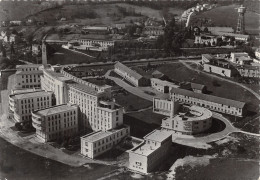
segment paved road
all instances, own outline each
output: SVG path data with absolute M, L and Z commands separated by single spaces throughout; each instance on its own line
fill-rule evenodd
M 144 92 L 144 91 L 137 87 L 132 86 L 125 82 L 124 81 L 124 80 L 114 77 L 113 77 L 109 75 L 111 71 L 112 70 L 108 70 L 106 74 L 105 73 L 105 77 L 111 80 L 112 80 L 118 85 L 123 88 L 130 93 L 134 94 L 135 95 L 140 97 L 149 101 L 153 101 L 153 98 L 157 97 L 160 98 L 164 98 L 168 95 L 166 95 L 162 93 L 157 93 L 155 96 L 151 95 L 148 94 Z
M 216 75 L 207 73 L 193 68 L 186 63 L 182 60 L 180 60 L 181 63 L 189 69 L 190 69 L 199 73 L 202 73 L 209 76 L 220 79 L 221 80 L 226 81 L 233 84 L 240 86 L 245 89 L 251 93 L 259 100 L 260 100 L 260 95 L 258 94 L 254 91 L 248 87 L 244 85 L 233 81 L 225 78 L 220 77 Z

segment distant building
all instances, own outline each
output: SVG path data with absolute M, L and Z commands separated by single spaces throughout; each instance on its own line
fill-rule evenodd
M 260 60 L 260 48 L 257 48 L 255 52 L 255 55 L 258 60 Z
M 17 65 L 16 68 L 17 70 L 15 74 L 16 82 L 16 88 L 40 88 L 41 86 L 41 76 L 43 73 L 42 69 L 42 65 L 38 64 L 29 64 L 25 65 Z
M 260 78 L 260 66 L 242 65 L 244 66 L 238 66 L 237 69 L 239 73 L 242 77 L 249 77 Z
M 241 52 L 232 52 L 231 55 L 231 60 L 234 64 L 235 63 L 242 65 L 243 65 L 247 64 L 250 65 L 253 61 L 248 54 L 249 53 Z
M 86 26 L 82 27 L 82 29 L 83 30 L 91 34 L 109 34 L 110 28 L 105 26 Z
M 89 158 L 93 159 L 102 154 L 108 151 L 113 148 L 119 143 L 126 137 L 130 135 L 130 127 L 125 125 L 111 130 L 105 131 L 101 131 L 93 132 L 81 137 L 81 154 Z
M 164 34 L 164 27 L 160 26 L 145 26 L 142 31 L 142 32 L 144 35 L 153 36 L 159 36 Z
M 133 70 L 123 64 L 119 62 L 117 62 L 114 67 L 114 71 L 124 78 L 128 81 L 135 86 L 139 87 L 140 86 L 148 86 L 150 84 L 150 80 L 146 78 L 140 74 Z
M 171 91 L 171 99 L 175 101 L 191 104 L 196 105 L 210 109 L 210 110 L 219 112 L 236 116 L 243 116 L 246 110 L 245 103 L 243 102 L 238 101 L 224 98 L 211 95 L 198 93 L 191 91 L 183 89 L 177 88 L 173 88 Z
M 35 111 L 32 112 L 32 124 L 33 126 L 36 130 L 36 136 L 40 139 L 45 142 L 50 141 L 52 141 L 65 138 L 66 137 L 71 137 L 77 134 L 78 132 L 78 105 L 62 104 L 64 105 L 60 105 L 46 108 Z
M 144 138 L 144 142 L 128 151 L 129 155 L 129 169 L 140 172 L 146 174 L 152 171 L 165 160 L 167 159 L 172 142 L 172 132 L 160 130 L 155 130 L 145 136 Z
M 108 47 L 113 47 L 115 43 L 115 41 L 111 40 L 107 40 L 103 39 L 105 40 L 97 39 L 78 39 L 74 41 L 79 42 L 82 47 L 84 47 L 85 50 L 91 50 L 95 47 L 99 48 L 102 52 L 103 49 L 103 51 L 107 51 L 108 49 Z
M 192 135 L 197 134 L 204 132 L 210 128 L 212 124 L 212 112 L 209 110 L 205 108 L 193 105 L 189 106 L 185 105 L 182 105 L 181 110 L 175 115 L 171 117 L 167 117 L 162 120 L 162 126 L 161 124 L 162 129 L 163 129 L 177 133 L 188 135 Z
M 31 120 L 31 112 L 35 110 L 44 108 L 52 106 L 52 102 L 53 94 L 52 92 L 47 92 L 43 90 L 39 91 L 19 92 L 15 92 L 15 94 L 11 94 L 9 97 L 9 108 L 14 120 L 17 122 L 26 122 L 26 121 L 30 122 Z
M 212 46 L 216 46 L 217 42 L 217 36 L 209 34 L 201 34 L 199 35 L 195 35 L 195 39 L 194 43 L 197 44 L 205 44 L 206 46 L 208 45 Z
M 33 55 L 37 55 L 41 54 L 41 45 L 37 44 L 32 44 L 32 53 Z

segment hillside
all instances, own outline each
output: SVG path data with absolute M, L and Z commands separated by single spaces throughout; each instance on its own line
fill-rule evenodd
M 209 11 L 204 12 L 194 16 L 192 20 L 192 24 L 194 24 L 197 20 L 207 18 L 205 19 L 210 19 L 212 24 L 216 26 L 230 26 L 234 28 L 236 27 L 237 23 L 238 14 L 236 9 L 234 9 L 240 6 L 238 5 L 230 5 L 226 6 L 221 6 L 216 8 Z M 259 25 L 260 14 L 250 11 L 247 11 L 245 15 L 245 19 L 246 31 L 250 33 L 255 33 L 260 32 Z

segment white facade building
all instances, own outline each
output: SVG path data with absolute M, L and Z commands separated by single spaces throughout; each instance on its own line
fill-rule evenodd
M 64 104 L 62 105 L 61 105 L 50 107 L 36 111 L 32 112 L 32 124 L 35 129 L 36 127 L 36 136 L 40 139 L 45 142 L 50 141 L 52 141 L 66 137 L 70 137 L 77 134 L 78 132 L 78 106 L 76 105 Z
M 48 67 L 44 69 L 43 70 L 43 76 L 41 76 L 41 88 L 47 91 L 51 91 L 54 92 L 56 101 L 56 105 L 64 104 L 68 102 L 68 93 L 66 82 L 70 82 L 71 80 L 71 79 L 66 77 L 62 74 L 59 72 L 59 68 L 51 67 L 52 68 Z
M 171 89 L 171 88 L 175 88 L 179 87 L 179 86 L 171 82 L 164 80 L 163 80 L 156 78 L 151 78 L 151 87 L 155 89 L 160 92 L 165 93 L 169 93 Z
M 183 105 L 180 111 L 175 116 L 171 117 L 167 117 L 162 120 L 162 126 L 161 124 L 162 129 L 163 129 L 177 133 L 188 135 L 198 134 L 204 132 L 210 128 L 212 124 L 212 112 L 208 109 L 193 105 L 191 106 Z
M 16 66 L 17 72 L 15 73 L 16 81 L 16 88 L 40 88 L 41 86 L 41 80 L 40 76 L 43 74 L 42 67 L 41 65 L 37 64 L 29 64 L 27 65 L 18 65 Z
M 126 137 L 130 135 L 130 127 L 125 125 L 123 126 L 112 130 L 104 131 L 99 131 L 91 133 L 81 137 L 81 154 L 92 159 L 102 154 L 116 146 L 116 145 Z
M 27 92 L 12 94 L 9 97 L 9 107 L 12 114 L 13 112 L 13 117 L 16 122 L 20 122 L 31 121 L 31 112 L 35 110 L 44 108 L 52 106 L 52 100 L 53 94 L 52 92 L 48 92 L 41 90 L 42 91 L 37 91 Z
M 144 137 L 144 142 L 139 145 L 128 151 L 129 155 L 129 167 L 131 170 L 140 172 L 146 174 L 152 171 L 166 159 L 170 149 L 172 142 L 172 132 L 168 131 L 159 130 L 155 130 L 150 133 Z

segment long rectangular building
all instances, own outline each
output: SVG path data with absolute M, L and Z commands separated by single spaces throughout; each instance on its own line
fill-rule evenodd
M 107 131 L 99 131 L 88 134 L 82 137 L 81 138 L 81 154 L 90 158 L 93 159 L 98 156 L 113 148 L 114 147 L 127 136 L 131 135 L 130 134 L 130 127 L 125 125 L 124 126 L 118 127 L 118 128 Z
M 242 116 L 246 109 L 245 108 L 246 103 L 238 101 L 224 98 L 206 94 L 199 93 L 188 90 L 177 88 L 173 88 L 170 95 L 172 100 L 196 105 L 210 109 L 210 110 L 219 112 L 236 116 Z
M 128 81 L 135 86 L 139 87 L 140 86 L 148 86 L 150 84 L 150 80 L 146 78 L 140 74 L 135 71 L 131 69 L 125 65 L 119 62 L 117 62 L 114 67 L 114 71 L 124 78 Z

